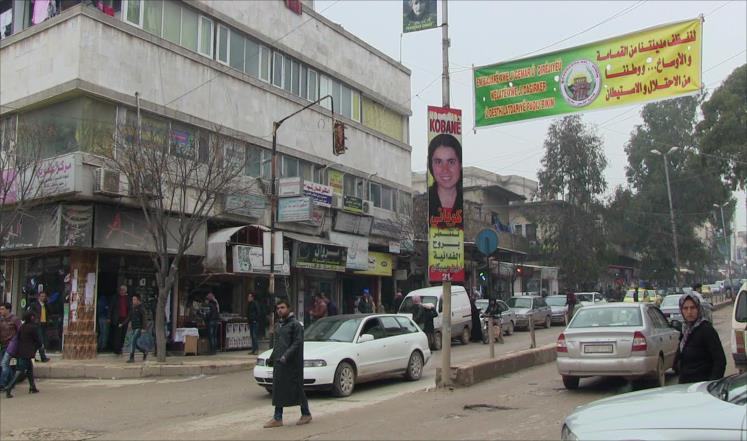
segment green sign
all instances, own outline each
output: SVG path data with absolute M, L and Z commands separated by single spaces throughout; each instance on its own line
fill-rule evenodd
M 484 127 L 498 124 L 663 99 L 696 92 L 701 88 L 701 59 L 702 25 L 700 18 L 645 30 L 569 49 L 488 66 L 476 67 L 473 72 L 475 107 L 475 127 Z
M 343 210 L 349 212 L 353 213 L 362 214 L 363 212 L 363 200 L 360 198 L 352 196 L 344 196 L 343 201 Z

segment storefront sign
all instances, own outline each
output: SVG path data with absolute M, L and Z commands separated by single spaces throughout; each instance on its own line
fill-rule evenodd
M 346 248 L 341 246 L 336 246 L 323 244 L 295 241 L 293 250 L 294 262 L 293 266 L 297 268 L 308 269 L 326 270 L 330 271 L 345 272 L 346 258 Z
M 303 181 L 301 177 L 292 177 L 288 178 L 282 178 L 278 180 L 278 196 L 282 197 L 293 196 L 300 196 L 302 192 L 303 185 L 302 184 Z
M 53 205 L 51 206 L 44 206 L 30 209 L 20 215 L 15 224 L 11 226 L 6 237 L 0 239 L 0 250 L 4 251 L 25 248 L 35 248 L 55 246 L 59 246 L 60 234 L 60 224 L 59 205 Z
M 330 208 L 332 203 L 333 192 L 332 187 L 329 186 L 308 181 L 304 181 L 303 188 L 303 194 L 306 196 L 311 197 L 314 204 L 325 207 Z
M 263 249 L 259 247 L 239 245 L 232 246 L 233 270 L 236 273 L 265 274 L 269 274 L 271 266 L 263 264 Z M 283 250 L 284 264 L 275 264 L 275 274 L 282 275 L 290 275 L 290 259 L 288 250 Z
M 693 93 L 701 90 L 701 70 L 702 18 L 674 23 L 546 54 L 474 69 L 475 127 L 481 127 L 529 119 L 639 103 Z
M 92 247 L 93 222 L 93 217 L 94 209 L 92 205 L 60 205 L 60 238 L 59 243 L 61 246 L 80 247 Z
M 333 229 L 337 231 L 367 236 L 369 235 L 374 218 L 367 216 L 360 216 L 339 211 L 336 212 Z
M 354 273 L 362 275 L 382 276 L 391 277 L 392 275 L 393 260 L 391 254 L 369 251 L 368 266 L 368 270 L 364 271 L 357 271 Z
M 267 205 L 264 196 L 251 194 L 231 194 L 225 196 L 224 213 L 242 215 L 257 218 L 263 218 Z
M 335 196 L 342 197 L 343 193 L 343 187 L 344 173 L 336 170 L 329 169 L 327 172 L 329 186 L 331 187 Z
M 294 197 L 290 198 L 280 198 L 278 201 L 278 222 L 305 222 L 311 220 L 312 204 L 310 197 Z
M 346 268 L 354 270 L 367 270 L 369 253 L 368 249 L 369 245 L 369 240 L 365 237 L 357 236 L 346 234 L 331 232 L 329 234 L 330 241 L 343 245 L 347 247 L 347 257 Z
M 2 204 L 10 204 L 22 200 L 28 200 L 74 192 L 80 190 L 80 186 L 76 184 L 76 178 L 82 166 L 79 154 L 74 153 L 45 160 L 37 167 L 29 166 L 32 170 L 26 169 L 24 175 L 17 174 L 15 170 L 7 169 L 2 171 L 2 181 L 9 183 L 9 189 L 3 197 Z
M 400 254 L 401 250 L 401 246 L 399 241 L 389 241 L 389 252 L 395 254 Z
M 360 198 L 352 196 L 343 196 L 343 210 L 349 212 L 359 214 L 363 214 L 363 200 Z
M 462 178 L 462 119 L 461 110 L 428 106 L 429 143 L 428 148 L 427 178 L 428 182 L 428 217 L 429 221 L 428 238 L 428 264 L 429 282 L 463 282 L 465 278 L 464 263 L 464 232 Z
M 371 231 L 371 235 L 383 236 L 392 239 L 400 239 L 402 235 L 402 226 L 394 221 L 389 219 L 385 219 L 375 218 L 372 227 Z

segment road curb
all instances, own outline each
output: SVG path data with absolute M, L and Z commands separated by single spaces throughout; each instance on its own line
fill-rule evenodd
M 107 364 L 73 364 L 62 361 L 57 363 L 53 362 L 43 364 L 39 363 L 35 364 L 34 371 L 36 377 L 50 379 L 113 379 L 111 380 L 162 377 L 185 377 L 203 375 L 216 375 L 244 371 L 250 372 L 256 364 L 253 360 L 247 361 L 213 363 L 201 365 L 191 364 L 173 364 L 153 362 L 148 362 L 143 364 L 122 366 Z
M 722 302 L 713 306 L 712 308 L 713 310 L 717 310 L 725 307 L 733 305 L 733 302 L 731 301 L 725 301 L 727 302 Z
M 555 344 L 553 343 L 538 348 L 509 353 L 494 359 L 484 360 L 452 366 L 451 371 L 452 384 L 457 387 L 467 387 L 480 382 L 511 373 L 531 367 L 551 362 L 556 359 Z M 437 385 L 440 385 L 441 380 L 441 368 L 436 368 L 436 379 Z

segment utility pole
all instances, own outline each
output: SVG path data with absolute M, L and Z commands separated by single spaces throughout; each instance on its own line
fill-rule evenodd
M 446 387 L 451 386 L 451 288 L 451 280 L 443 282 L 442 300 L 443 308 L 441 329 L 442 331 L 442 352 L 441 375 L 441 386 Z M 442 0 L 442 62 L 443 66 L 442 81 L 442 105 L 446 108 L 450 107 L 449 63 L 448 53 L 450 44 L 448 34 L 448 0 Z
M 676 231 L 676 227 L 674 217 L 669 174 L 668 169 L 668 155 L 680 149 L 678 147 L 673 147 L 663 154 L 661 151 L 655 149 L 651 150 L 651 153 L 662 156 L 664 164 L 666 182 L 668 195 L 671 227 L 672 232 L 675 262 L 675 281 L 678 289 L 681 287 L 680 278 L 680 266 L 678 246 Z
M 722 223 L 722 228 L 725 246 L 727 251 L 727 276 L 729 281 L 729 285 L 733 295 L 734 293 L 734 287 L 731 286 L 732 282 L 731 265 L 731 248 L 730 244 L 731 240 L 731 236 L 727 241 L 724 213 L 723 208 L 723 204 L 713 204 L 714 207 L 720 208 L 721 217 Z

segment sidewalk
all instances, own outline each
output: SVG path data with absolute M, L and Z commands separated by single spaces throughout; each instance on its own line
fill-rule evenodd
M 235 351 L 221 352 L 214 355 L 180 356 L 168 356 L 165 363 L 159 363 L 156 359 L 155 354 L 150 354 L 147 361 L 143 362 L 140 354 L 136 354 L 135 363 L 126 363 L 128 355 L 117 356 L 113 354 L 100 354 L 96 359 L 88 360 L 65 360 L 54 354 L 49 354 L 51 360 L 46 363 L 34 362 L 34 372 L 37 378 L 126 379 L 165 376 L 190 376 L 222 374 L 243 371 L 249 373 L 255 365 L 257 356 L 248 354 L 249 350 L 239 350 Z

